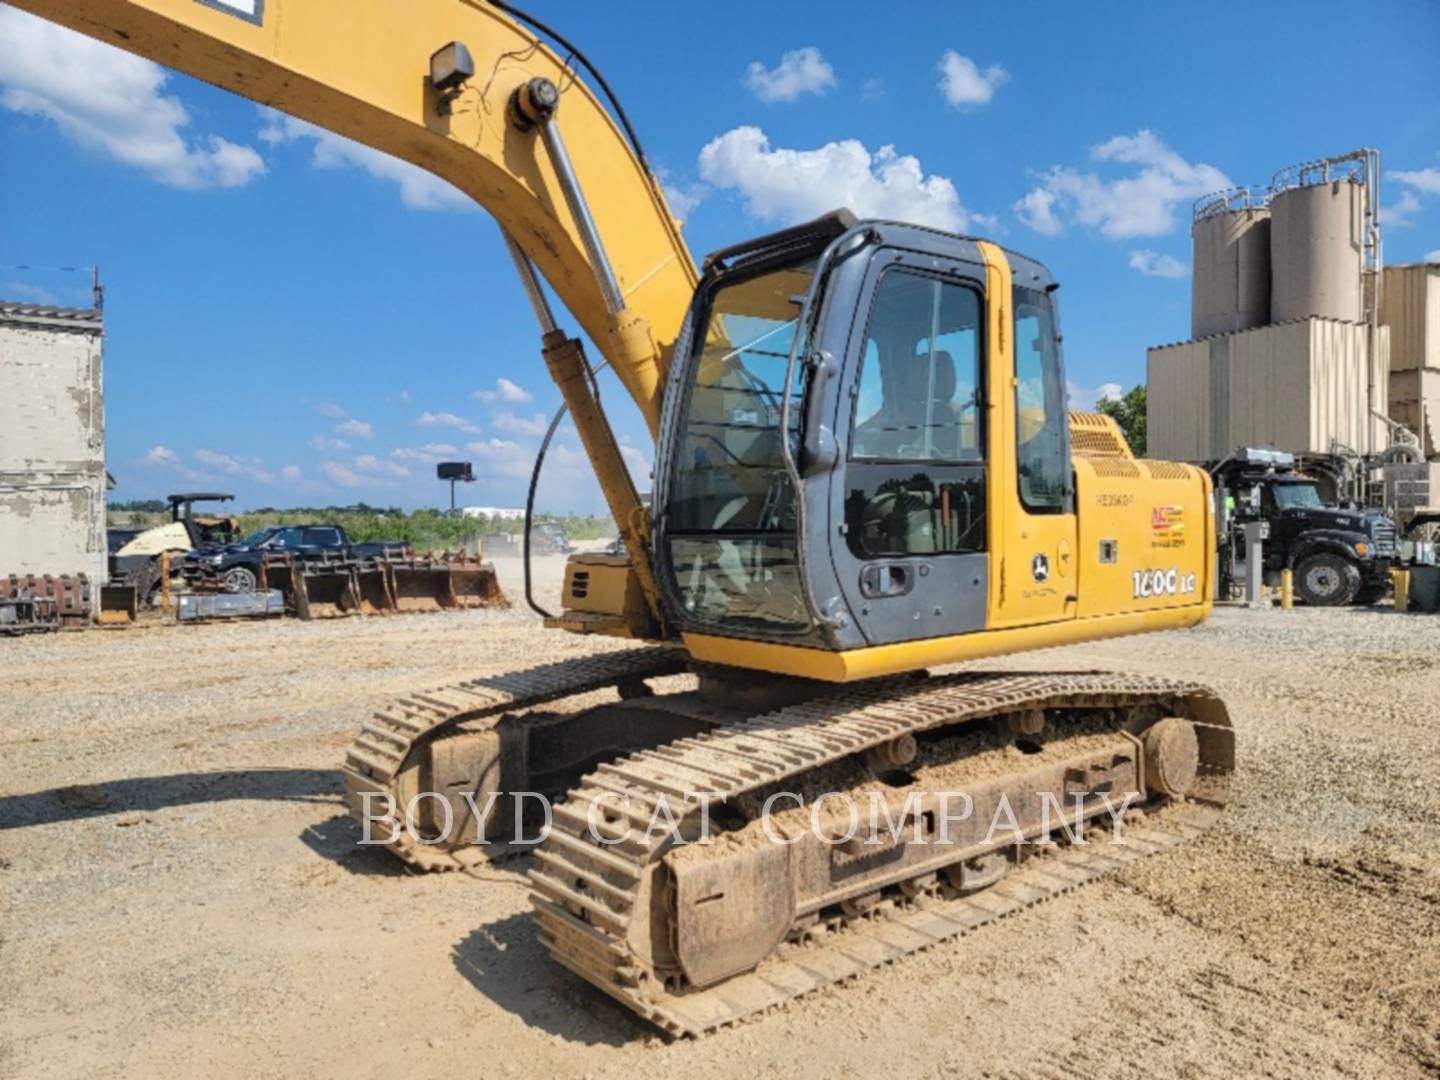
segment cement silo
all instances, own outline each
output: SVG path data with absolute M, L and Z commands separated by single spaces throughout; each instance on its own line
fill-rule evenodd
M 1271 321 L 1271 215 L 1262 198 L 1256 199 L 1247 191 L 1236 193 L 1226 193 L 1197 203 L 1192 231 L 1193 268 L 1192 277 L 1192 340 L 1264 326 Z
M 1271 322 L 1279 323 L 1310 317 L 1321 317 L 1359 323 L 1366 320 L 1363 283 L 1366 269 L 1367 198 L 1365 185 L 1356 178 L 1344 177 L 1279 189 L 1271 198 Z

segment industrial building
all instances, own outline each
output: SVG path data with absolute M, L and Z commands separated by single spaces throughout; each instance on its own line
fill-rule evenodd
M 1197 201 L 1194 218 L 1191 341 L 1147 350 L 1150 451 L 1158 457 L 1190 461 L 1220 460 L 1238 445 L 1272 445 L 1295 454 L 1328 454 L 1342 448 L 1362 455 L 1385 451 L 1392 436 L 1383 416 L 1388 403 L 1389 336 L 1378 311 L 1379 240 L 1375 193 L 1379 155 L 1361 152 L 1281 170 L 1264 189 L 1244 188 L 1216 193 Z
M 1403 522 L 1440 503 L 1440 266 L 1420 264 L 1382 267 L 1378 210 L 1379 153 L 1365 150 L 1283 169 L 1266 187 L 1225 190 L 1198 200 L 1194 212 L 1191 340 L 1147 350 L 1149 449 L 1158 458 L 1198 462 L 1218 462 L 1240 446 L 1270 446 L 1307 459 L 1341 461 L 1350 486 L 1340 496 L 1382 505 Z
M 105 523 L 107 485 L 103 396 L 103 319 L 100 309 L 74 309 L 0 301 L 0 466 L 0 576 L 86 575 L 96 587 L 106 579 L 107 558 Z

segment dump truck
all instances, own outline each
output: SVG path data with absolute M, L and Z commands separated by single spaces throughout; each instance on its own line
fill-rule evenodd
M 1136 458 L 1108 417 L 1067 413 L 1056 281 L 1042 262 L 979 238 L 838 211 L 694 258 L 620 102 L 583 52 L 508 2 L 368 4 L 359 19 L 352 0 L 187 3 L 175 0 L 16 0 L 19 6 L 406 160 L 453 183 L 495 216 L 541 330 L 540 356 L 562 395 L 624 542 L 624 557 L 573 557 L 554 630 L 623 639 L 590 655 L 504 674 L 464 675 L 428 693 L 401 693 L 363 725 L 342 763 L 348 801 L 367 838 L 421 871 L 464 867 L 530 845 L 535 931 L 553 959 L 667 1033 L 699 1035 L 958 936 L 1198 835 L 1226 802 L 1235 744 L 1226 705 L 1202 685 L 1075 670 L 1057 654 L 1054 670 L 1021 675 L 951 666 L 1024 650 L 1197 625 L 1210 614 L 1215 568 L 1210 478 L 1198 467 Z M 636 405 L 655 443 L 653 505 L 642 504 L 598 394 L 584 344 L 556 320 L 542 276 Z M 846 832 L 844 806 L 881 806 L 897 828 L 873 839 Z M 525 792 L 552 797 L 551 826 L 536 847 L 528 835 Z M 1086 831 L 1139 816 L 1117 845 L 1084 843 Z M 1013 811 L 1013 828 L 986 829 L 998 806 Z M 1067 806 L 1063 829 L 1046 807 Z

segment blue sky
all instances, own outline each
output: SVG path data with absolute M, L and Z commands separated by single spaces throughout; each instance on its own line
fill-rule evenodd
M 1211 4 L 1202 12 L 1155 3 L 1066 5 L 730 3 L 717 18 L 711 5 L 631 1 L 619 6 L 530 0 L 531 10 L 583 47 L 620 95 L 652 159 L 687 208 L 686 237 L 696 255 L 849 200 L 866 212 L 915 217 L 997 239 L 1046 262 L 1059 277 L 1069 373 L 1078 400 L 1143 379 L 1145 346 L 1188 336 L 1189 203 L 1213 186 L 1263 182 L 1282 165 L 1368 145 L 1382 150 L 1388 263 L 1440 257 L 1440 3 Z M 429 178 L 332 139 L 319 139 L 242 99 L 0 9 L 0 297 L 79 303 L 89 297 L 86 275 L 17 267 L 99 266 L 106 285 L 108 458 L 120 499 L 212 486 L 238 493 L 241 506 L 347 503 L 438 505 L 446 491 L 432 476 L 437 456 L 474 460 L 480 480 L 463 492 L 471 505 L 518 504 L 541 423 L 560 403 L 537 354 L 537 332 L 490 218 Z M 573 436 L 563 436 L 541 494 L 542 507 L 589 510 L 601 504 Z M 627 406 L 615 418 L 637 470 L 652 457 L 642 424 Z M 607 404 L 624 395 L 608 382 Z

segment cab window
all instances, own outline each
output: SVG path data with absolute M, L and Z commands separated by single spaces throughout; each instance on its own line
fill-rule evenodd
M 853 555 L 863 559 L 926 554 L 971 553 L 985 550 L 985 515 L 980 346 L 983 305 L 979 291 L 970 285 L 908 270 L 891 269 L 878 282 L 863 345 L 847 467 L 846 538 Z
M 1014 291 L 1014 332 L 1016 387 L 1017 460 L 1020 499 L 1025 508 L 1033 512 L 1062 512 L 1067 507 L 1069 463 L 1066 443 L 1068 418 L 1065 409 L 1065 390 L 1053 307 L 1048 292 L 1016 287 Z

